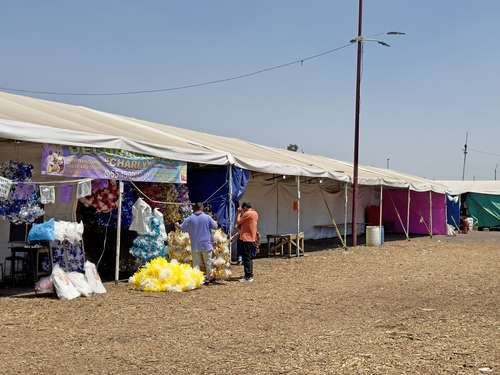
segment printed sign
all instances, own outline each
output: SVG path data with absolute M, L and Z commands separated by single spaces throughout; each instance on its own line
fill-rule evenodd
M 83 177 L 101 179 L 113 179 L 129 181 L 161 182 L 166 183 L 187 183 L 187 162 L 173 161 L 116 149 L 86 147 L 44 144 L 42 154 L 41 172 L 45 175 L 75 177 Z

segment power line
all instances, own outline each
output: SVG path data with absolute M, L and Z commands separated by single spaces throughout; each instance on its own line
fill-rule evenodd
M 473 149 L 469 148 L 469 151 L 473 151 L 474 152 L 483 154 L 493 156 L 500 157 L 500 154 L 496 153 L 483 151 L 475 149 Z
M 65 92 L 38 90 L 23 89 L 8 87 L 0 87 L 0 90 L 12 92 L 32 94 L 69 96 L 108 96 L 131 95 L 150 93 L 157 93 L 175 91 L 199 87 L 217 84 L 251 77 L 260 74 L 298 64 L 302 65 L 304 62 L 319 58 L 346 48 L 352 45 L 352 43 L 348 43 L 341 46 L 318 53 L 314 55 L 296 59 L 282 64 L 267 67 L 250 72 L 215 80 L 206 81 L 164 88 L 152 89 L 145 89 L 124 91 L 108 92 Z

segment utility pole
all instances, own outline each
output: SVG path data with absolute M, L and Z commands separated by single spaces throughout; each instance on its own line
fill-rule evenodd
M 353 247 L 357 246 L 357 221 L 356 217 L 357 205 L 358 179 L 359 148 L 359 133 L 360 111 L 361 71 L 363 47 L 362 34 L 363 1 L 364 0 L 359 0 L 358 11 L 358 27 L 357 50 L 357 61 L 356 84 L 356 93 L 355 116 L 355 125 L 354 148 L 354 164 L 352 190 L 352 245 Z
M 496 164 L 494 172 L 494 179 L 496 182 L 497 178 L 497 174 L 498 164 Z
M 468 132 L 466 132 L 466 139 L 463 151 L 464 153 L 463 169 L 462 180 L 465 180 L 466 161 L 468 150 L 467 152 L 468 144 Z
M 386 166 L 387 164 L 386 168 L 389 169 L 390 169 L 390 158 L 387 158 L 386 161 Z

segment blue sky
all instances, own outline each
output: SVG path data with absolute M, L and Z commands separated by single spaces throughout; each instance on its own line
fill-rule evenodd
M 232 0 L 208 1 L 22 1 L 3 2 L 0 17 L 1 73 L 0 86 L 61 91 L 109 91 L 165 87 L 226 77 L 306 56 L 341 45 L 352 38 L 356 31 L 357 1 Z M 500 154 L 500 75 L 498 71 L 500 57 L 498 19 L 500 4 L 498 0 L 465 1 L 437 0 L 367 0 L 365 7 L 365 35 L 394 30 L 408 32 L 407 37 L 386 37 L 392 48 L 367 44 L 364 63 L 361 126 L 361 163 L 384 167 L 389 156 L 392 168 L 430 178 L 452 179 L 461 177 L 462 159 L 461 149 L 467 129 L 471 134 L 470 148 Z M 91 97 L 37 96 L 43 98 L 82 105 L 212 133 L 243 138 L 260 143 L 280 147 L 296 142 L 307 152 L 327 155 L 342 160 L 352 160 L 355 62 L 355 48 L 349 48 L 317 60 L 250 78 L 212 86 L 168 93 L 115 97 Z M 468 178 L 491 179 L 499 157 L 471 151 L 467 171 Z

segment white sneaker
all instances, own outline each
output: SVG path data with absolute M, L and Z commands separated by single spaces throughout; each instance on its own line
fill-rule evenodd
M 250 283 L 254 281 L 254 279 L 252 278 L 243 278 L 239 280 L 240 282 L 245 283 Z

